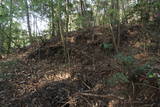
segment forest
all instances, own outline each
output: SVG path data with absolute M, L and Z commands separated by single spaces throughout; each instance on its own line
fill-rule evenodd
M 160 0 L 0 0 L 0 107 L 160 107 Z

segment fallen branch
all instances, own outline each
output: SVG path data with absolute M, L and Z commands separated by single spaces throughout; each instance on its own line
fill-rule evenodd
M 159 90 L 160 90 L 160 88 L 154 86 L 141 83 L 135 83 L 135 85 L 138 85 L 145 86 Z
M 111 95 L 101 95 L 89 93 L 79 93 L 77 94 L 86 96 L 97 97 L 106 98 L 119 100 L 124 100 L 124 98 L 122 97 Z

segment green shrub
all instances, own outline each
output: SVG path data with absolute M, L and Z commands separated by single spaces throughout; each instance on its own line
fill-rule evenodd
M 9 73 L 9 71 L 13 71 L 15 69 L 16 65 L 20 64 L 19 63 L 19 60 L 17 59 L 13 59 L 15 60 L 8 61 L 4 61 L 0 62 L 0 80 L 3 80 L 13 77 L 13 74 L 11 73 Z
M 132 65 L 135 61 L 135 59 L 131 56 L 126 56 L 121 53 L 118 54 L 114 57 L 119 61 L 126 66 Z
M 8 73 L 2 72 L 0 72 L 0 80 L 2 80 L 6 79 L 11 78 L 12 75 Z
M 131 56 L 126 56 L 120 53 L 121 54 L 119 54 L 113 57 L 123 66 L 123 68 L 124 72 L 120 72 L 116 73 L 110 77 L 107 81 L 107 85 L 108 84 L 113 86 L 116 85 L 120 83 L 127 83 L 134 82 L 138 83 L 138 82 L 150 85 L 153 85 L 150 83 L 154 82 L 154 83 L 159 85 L 160 88 L 160 75 L 159 70 L 155 69 L 151 66 L 155 64 L 155 60 L 152 59 L 152 60 L 145 63 L 146 64 L 140 65 L 136 64 L 136 62 L 139 62 Z
M 111 76 L 107 81 L 107 84 L 111 86 L 114 86 L 121 83 L 128 83 L 129 82 L 128 78 L 124 73 L 120 72 L 117 73 L 116 72 L 113 76 L 112 74 L 112 78 Z
M 16 60 L 6 61 L 0 62 L 0 67 L 14 67 L 17 63 L 18 65 L 19 60 L 18 59 L 14 59 Z
M 110 43 L 104 43 L 100 44 L 100 47 L 106 50 L 108 50 L 113 49 L 113 45 Z
M 15 69 L 16 65 L 20 64 L 19 63 L 19 60 L 15 59 L 15 60 L 8 61 L 0 62 L 0 79 L 10 78 L 11 74 L 7 72 L 10 71 L 11 71 Z
M 124 67 L 124 71 L 127 72 L 129 72 L 133 70 L 134 68 L 134 64 L 136 60 L 131 56 L 126 56 L 121 53 L 117 54 L 116 56 L 114 56 L 117 61 L 121 63 L 120 64 Z
M 99 45 L 101 46 L 100 47 L 108 57 L 109 54 L 110 56 L 113 51 L 113 47 L 112 43 L 103 43 Z
M 147 72 L 151 69 L 151 65 L 147 63 L 145 64 L 140 66 L 136 66 L 134 70 L 134 72 Z

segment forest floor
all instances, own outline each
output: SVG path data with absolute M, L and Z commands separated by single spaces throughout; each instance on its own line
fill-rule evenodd
M 100 26 L 77 31 L 69 32 L 66 36 L 67 59 L 64 56 L 64 49 L 59 37 L 55 37 L 43 43 L 35 43 L 25 48 L 19 50 L 14 54 L 0 60 L 0 107 L 152 107 L 156 107 L 160 106 L 160 85 L 158 84 L 159 80 L 157 77 L 159 77 L 160 65 L 160 56 L 155 48 L 155 43 L 151 42 L 151 37 L 143 31 L 142 27 L 138 25 L 131 26 L 121 26 L 120 53 L 115 53 L 111 45 L 112 41 L 112 35 L 110 32 L 109 28 Z

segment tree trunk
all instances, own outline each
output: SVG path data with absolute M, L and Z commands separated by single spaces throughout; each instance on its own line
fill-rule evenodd
M 84 16 L 84 5 L 83 0 L 80 0 L 81 13 L 82 16 Z
M 31 44 L 33 41 L 31 30 L 30 19 L 29 9 L 28 2 L 29 1 L 25 0 L 26 11 L 27 23 L 28 31 L 30 39 Z
M 117 53 L 118 53 L 119 49 L 120 39 L 120 10 L 119 12 L 120 9 L 119 4 L 119 0 L 114 1 L 116 0 L 112 0 L 111 3 L 111 8 L 115 10 L 117 12 L 112 13 L 111 16 L 110 21 L 111 25 L 110 23 L 110 27 L 112 34 L 112 39 L 114 47 Z M 114 32 L 114 28 L 116 28 L 116 32 Z
M 2 31 L 2 25 L 0 23 L 0 35 L 1 33 L 0 38 L 0 54 L 4 52 L 3 41 L 3 35 L 1 31 Z
M 53 0 L 49 1 L 51 2 L 51 21 L 52 19 L 51 24 L 51 33 L 52 37 L 56 35 L 55 32 L 55 28 L 54 15 L 54 11 Z
M 119 0 L 117 0 L 116 7 L 117 13 L 116 17 L 117 15 L 117 47 L 119 50 L 120 40 L 120 7 Z
M 12 36 L 12 13 L 13 13 L 12 9 L 13 5 L 13 1 L 11 0 L 10 1 L 10 22 L 9 31 L 8 44 L 7 42 L 8 46 L 7 52 L 9 55 L 11 46 Z
M 66 30 L 67 34 L 69 30 L 68 26 L 69 22 L 69 5 L 70 1 L 68 0 L 66 0 L 66 24 L 65 22 L 66 26 Z

